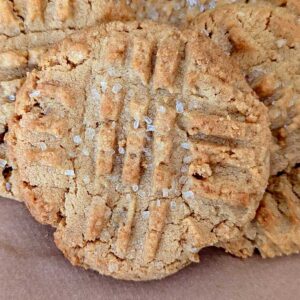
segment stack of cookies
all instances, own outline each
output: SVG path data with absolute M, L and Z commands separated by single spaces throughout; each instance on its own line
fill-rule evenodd
M 57 246 L 72 263 L 119 279 L 132 280 L 160 279 L 176 272 L 191 263 L 199 261 L 199 250 L 211 246 L 219 247 L 236 256 L 246 258 L 258 250 L 263 258 L 299 253 L 300 245 L 300 5 L 298 0 L 217 1 L 189 0 L 162 1 L 42 0 L 0 0 L 0 129 L 1 133 L 0 156 L 0 195 L 24 202 L 36 221 L 55 227 L 54 239 Z

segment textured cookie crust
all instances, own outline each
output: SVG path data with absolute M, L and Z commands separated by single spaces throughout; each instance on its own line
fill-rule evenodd
M 0 155 L 2 172 L 0 176 L 0 196 L 15 198 L 14 175 L 14 166 L 8 161 L 4 139 L 8 127 L 6 121 L 14 110 L 14 101 L 17 89 L 20 85 L 21 77 L 37 66 L 40 57 L 51 44 L 58 42 L 68 35 L 80 29 L 99 22 L 115 20 L 128 20 L 135 18 L 141 20 L 148 18 L 160 22 L 181 25 L 189 21 L 197 14 L 232 1 L 230 0 L 207 1 L 203 0 L 194 1 L 178 0 L 173 1 L 163 0 L 158 1 L 154 0 L 143 1 L 139 0 L 125 1 L 99 0 L 95 1 L 79 0 L 57 0 L 49 2 L 42 0 L 35 1 L 19 0 L 1 0 L 0 5 L 0 97 L 2 107 L 0 113 L 1 126 L 0 131 L 1 138 L 0 142 Z M 290 0 L 286 6 L 296 11 L 297 2 Z M 275 5 L 283 5 L 285 1 L 277 1 Z
M 223 5 L 235 3 L 248 3 L 255 4 L 268 3 L 277 6 L 285 7 L 295 13 L 300 14 L 300 4 L 299 0 L 159 0 L 161 1 L 153 0 L 128 0 L 126 3 L 135 15 L 138 20 L 150 19 L 157 22 L 163 23 L 167 23 L 181 26 L 189 22 L 200 13 L 214 9 Z
M 132 19 L 134 15 L 132 11 L 125 1 L 101 0 L 57 0 L 53 1 L 37 0 L 2 0 L 0 3 L 0 80 L 5 80 L 14 79 L 23 75 L 27 70 L 31 69 L 36 65 L 38 58 L 42 53 L 44 48 L 50 44 L 55 43 L 76 30 L 102 22 L 114 20 L 127 20 Z
M 251 256 L 256 248 L 259 250 L 263 258 L 272 257 L 299 253 L 300 245 L 300 171 L 299 167 L 294 167 L 289 174 L 284 174 L 270 179 L 269 185 L 262 201 L 261 202 L 254 221 L 248 225 L 244 231 L 244 235 L 230 243 L 226 243 L 226 250 L 235 255 L 242 257 L 246 257 Z
M 251 86 L 256 92 L 262 102 L 268 107 L 273 137 L 273 144 L 271 154 L 271 174 L 275 176 L 270 178 L 270 185 L 256 217 L 258 228 L 265 228 L 255 234 L 255 226 L 250 225 L 245 234 L 249 239 L 237 241 L 232 245 L 227 245 L 227 250 L 239 256 L 247 256 L 252 254 L 256 246 L 264 257 L 299 252 L 299 238 L 295 232 L 299 232 L 299 222 L 294 222 L 295 218 L 291 217 L 292 209 L 289 205 L 290 201 L 289 197 L 281 197 L 280 203 L 286 201 L 285 206 L 289 207 L 291 213 L 282 212 L 282 216 L 277 218 L 281 210 L 275 205 L 278 201 L 278 186 L 283 187 L 283 194 L 293 183 L 288 181 L 294 171 L 294 166 L 300 163 L 300 78 L 300 27 L 299 18 L 292 14 L 285 8 L 276 8 L 270 5 L 246 5 L 229 5 L 200 16 L 192 22 L 191 27 L 203 31 L 230 56 L 238 62 L 245 73 Z M 298 195 L 294 192 L 293 201 L 298 210 L 300 205 Z M 268 212 L 268 218 L 265 224 L 261 225 L 262 215 Z M 291 233 L 287 234 L 287 228 L 291 228 Z M 293 224 L 293 226 L 286 226 L 286 224 Z M 278 173 L 281 177 L 277 178 Z
M 1 106 L 0 113 L 0 168 L 1 172 L 0 177 L 0 195 L 4 197 L 16 198 L 14 174 L 14 167 L 9 161 L 7 157 L 7 148 L 5 142 L 5 135 L 8 129 L 7 121 L 14 111 L 16 94 L 23 81 L 22 77 L 29 71 L 37 67 L 40 57 L 51 45 L 60 41 L 68 35 L 88 26 L 93 25 L 98 22 L 104 22 L 114 20 L 128 20 L 134 17 L 133 11 L 126 3 L 126 1 L 99 0 L 95 1 L 79 0 L 57 0 L 53 1 L 35 0 L 16 0 L 12 1 L 6 0 L 0 0 L 0 102 Z
M 66 40 L 48 53 L 43 60 L 44 71 L 30 74 L 17 96 L 16 116 L 11 122 L 9 140 L 11 159 L 16 163 L 23 199 L 34 217 L 41 223 L 47 223 L 57 227 L 55 242 L 72 263 L 97 270 L 101 273 L 124 279 L 143 280 L 161 278 L 175 272 L 192 261 L 197 261 L 199 249 L 234 237 L 239 228 L 252 219 L 266 187 L 268 177 L 270 133 L 266 109 L 255 97 L 234 63 L 219 50 L 205 37 L 188 31 L 183 33 L 167 26 L 148 23 L 115 23 L 89 30 Z
M 0 167 L 2 171 L 0 175 L 0 195 L 4 197 L 16 198 L 14 183 L 14 166 L 9 162 L 6 152 L 5 135 L 8 127 L 7 121 L 14 110 L 16 93 L 21 84 L 23 76 L 29 71 L 37 67 L 40 57 L 51 45 L 60 41 L 68 35 L 78 30 L 99 22 L 104 22 L 114 20 L 129 20 L 135 18 L 141 19 L 148 18 L 161 22 L 170 22 L 178 24 L 199 12 L 214 6 L 208 2 L 188 3 L 184 0 L 176 1 L 132 1 L 94 0 L 90 1 L 84 0 L 57 0 L 49 2 L 42 0 L 33 1 L 21 0 L 1 0 L 0 5 L 0 99 L 1 103 L 0 118 L 0 133 L 1 137 L 0 144 Z

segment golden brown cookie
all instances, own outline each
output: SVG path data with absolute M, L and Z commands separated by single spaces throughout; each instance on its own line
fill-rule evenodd
M 283 6 L 295 13 L 300 14 L 300 4 L 299 0 L 159 0 L 161 1 L 153 0 L 128 0 L 127 3 L 138 20 L 150 19 L 157 22 L 179 25 L 183 25 L 192 20 L 197 14 L 220 7 L 223 5 L 234 3 L 252 3 L 250 4 L 270 3 L 277 6 Z
M 63 41 L 43 57 L 43 71 L 30 74 L 17 96 L 16 115 L 10 124 L 9 144 L 11 157 L 17 168 L 20 192 L 32 214 L 38 221 L 56 226 L 55 242 L 73 264 L 91 268 L 116 278 L 142 280 L 162 278 L 177 271 L 192 261 L 197 261 L 200 248 L 233 238 L 238 232 L 238 228 L 251 220 L 264 192 L 269 174 L 269 127 L 266 109 L 255 97 L 236 65 L 205 37 L 189 31 L 183 32 L 168 26 L 134 22 L 126 24 L 114 23 L 89 30 Z
M 0 113 L 1 124 L 0 133 L 2 137 L 0 142 L 2 163 L 0 167 L 3 171 L 0 177 L 0 196 L 15 198 L 13 179 L 13 168 L 6 155 L 6 148 L 4 140 L 7 127 L 6 122 L 14 108 L 14 101 L 16 93 L 16 87 L 19 86 L 20 79 L 28 71 L 36 67 L 39 62 L 39 58 L 50 45 L 58 42 L 68 35 L 79 29 L 95 23 L 117 19 L 128 20 L 134 17 L 141 19 L 149 18 L 159 22 L 171 23 L 179 25 L 184 24 L 198 13 L 232 1 L 231 0 L 207 1 L 187 1 L 183 0 L 169 1 L 139 1 L 122 1 L 94 1 L 78 0 L 74 1 L 64 0 L 56 0 L 48 3 L 42 0 L 36 1 L 29 1 L 21 0 L 17 1 L 1 0 L 0 5 L 0 98 L 3 105 Z
M 253 250 L 256 246 L 264 257 L 298 252 L 300 247 L 298 234 L 300 229 L 299 221 L 295 222 L 295 218 L 290 218 L 292 212 L 280 211 L 280 207 L 284 206 L 289 207 L 289 203 L 293 201 L 295 207 L 300 207 L 299 196 L 295 192 L 292 200 L 285 196 L 280 198 L 282 203 L 277 209 L 279 186 L 283 188 L 282 193 L 291 188 L 292 184 L 289 180 L 292 176 L 290 172 L 295 172 L 294 166 L 300 163 L 300 91 L 299 87 L 300 79 L 300 24 L 297 16 L 288 12 L 287 8 L 279 8 L 269 5 L 235 5 L 226 6 L 201 15 L 191 23 L 192 28 L 205 32 L 208 36 L 239 64 L 244 71 L 251 86 L 264 104 L 268 107 L 273 137 L 273 144 L 271 154 L 271 174 L 275 176 L 270 178 L 270 185 L 259 210 L 256 219 L 257 225 L 249 225 L 245 233 L 245 238 L 225 247 L 230 252 L 240 256 L 247 256 L 253 254 Z M 263 215 L 267 215 L 266 223 L 262 222 Z M 255 227 L 259 227 L 259 232 L 255 232 Z M 291 231 L 287 234 L 289 227 Z M 281 213 L 281 218 L 277 215 Z
M 0 4 L 0 95 L 1 103 L 0 120 L 1 124 L 0 133 L 1 137 L 0 144 L 0 157 L 1 161 L 0 168 L 0 196 L 15 198 L 13 178 L 14 174 L 13 168 L 6 155 L 5 135 L 8 126 L 7 121 L 14 109 L 15 96 L 23 76 L 38 65 L 40 57 L 50 45 L 58 42 L 70 34 L 80 29 L 96 23 L 114 20 L 128 20 L 136 17 L 140 19 L 151 18 L 161 22 L 168 22 L 179 23 L 181 17 L 185 19 L 190 16 L 209 7 L 208 3 L 187 3 L 183 1 L 122 1 L 104 0 L 96 1 L 78 0 L 74 1 L 66 0 L 57 0 L 49 2 L 42 0 L 35 1 L 19 0 L 12 1 L 2 0 Z
M 127 20 L 132 19 L 134 15 L 128 6 L 125 1 L 101 0 L 97 1 L 77 0 L 57 0 L 53 1 L 37 0 L 0 0 L 0 80 L 5 80 L 14 79 L 25 74 L 26 71 L 31 69 L 36 65 L 38 57 L 42 54 L 44 48 L 60 40 L 69 34 L 79 29 L 101 22 L 115 20 Z
M 5 197 L 16 198 L 14 183 L 14 174 L 13 167 L 9 161 L 6 152 L 5 135 L 8 128 L 7 121 L 14 110 L 16 94 L 26 73 L 36 67 L 39 61 L 40 56 L 53 44 L 58 42 L 70 34 L 75 32 L 80 29 L 96 23 L 114 20 L 127 20 L 132 19 L 134 15 L 130 7 L 123 1 L 101 0 L 97 1 L 77 0 L 57 0 L 53 1 L 35 0 L 16 0 L 12 1 L 6 0 L 0 0 L 0 99 L 1 103 L 0 118 L 0 195 Z
M 247 226 L 244 230 L 243 236 L 235 239 L 229 243 L 226 243 L 226 250 L 235 255 L 242 257 L 246 257 L 251 256 L 256 247 L 264 258 L 277 256 L 288 255 L 295 253 L 299 253 L 300 245 L 300 168 L 295 166 L 289 174 L 284 174 L 277 176 L 271 177 L 267 190 L 257 212 L 255 220 Z

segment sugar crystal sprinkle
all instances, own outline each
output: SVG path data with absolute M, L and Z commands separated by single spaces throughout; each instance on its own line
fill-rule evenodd
M 187 0 L 187 4 L 191 7 L 193 7 L 197 5 L 198 4 L 198 0 Z
M 201 4 L 199 10 L 201 11 L 199 12 L 204 12 L 206 9 L 205 5 Z
M 132 190 L 135 192 L 137 192 L 139 188 L 138 185 L 134 184 L 136 185 L 132 185 Z
M 92 88 L 91 91 L 91 95 L 94 100 L 99 101 L 100 99 L 100 95 L 97 89 L 96 88 Z
M 149 125 L 153 123 L 151 122 L 153 122 L 151 118 L 147 116 L 144 117 L 145 122 Z
M 31 98 L 40 96 L 40 91 L 36 90 L 34 90 L 30 93 L 29 94 L 30 99 Z
M 75 174 L 74 170 L 65 170 L 65 175 L 68 176 L 75 176 Z
M 194 193 L 191 191 L 186 191 L 182 193 L 183 198 L 186 200 L 190 200 L 194 198 Z
M 159 207 L 160 207 L 161 203 L 162 202 L 158 199 L 156 202 L 156 206 Z
M 171 209 L 174 209 L 172 210 L 176 209 L 176 202 L 175 201 L 171 201 L 170 204 Z
M 142 218 L 144 219 L 148 219 L 150 215 L 150 212 L 148 211 L 143 211 L 142 214 Z
M 79 135 L 75 135 L 73 138 L 74 143 L 79 145 L 80 143 L 81 145 L 82 140 L 80 136 Z
M 1 159 L 0 160 L 0 167 L 5 168 L 5 167 L 7 164 L 7 160 Z
M 12 102 L 16 100 L 16 96 L 14 95 L 9 95 L 8 97 L 7 95 L 7 99 Z
M 183 103 L 178 100 L 176 102 L 176 109 L 177 113 L 183 113 L 184 109 L 184 107 Z
M 88 139 L 93 139 L 95 135 L 95 129 L 93 128 L 88 127 L 86 130 L 86 135 Z
M 71 151 L 68 153 L 69 157 L 74 158 L 76 156 L 75 152 Z
M 119 147 L 118 150 L 119 154 L 121 154 L 121 155 L 125 154 L 125 150 L 124 147 Z
M 107 82 L 105 81 L 101 81 L 100 84 L 102 92 L 105 92 L 107 89 Z
M 134 129 L 138 129 L 139 125 L 139 121 L 140 120 L 136 119 L 135 118 L 134 123 L 133 125 Z
M 42 142 L 39 144 L 39 148 L 43 151 L 44 151 L 48 148 L 47 147 L 46 143 Z
M 90 154 L 88 149 L 87 148 L 83 148 L 82 152 L 84 156 L 89 156 L 89 154 Z
M 122 89 L 122 85 L 119 83 L 115 83 L 117 84 L 114 84 L 112 88 L 112 92 L 115 94 L 118 94 L 121 90 Z
M 163 106 L 159 106 L 158 111 L 161 113 L 165 113 L 166 112 L 166 108 Z
M 168 197 L 169 194 L 169 190 L 167 188 L 163 188 L 162 190 L 162 194 L 164 198 Z
M 147 130 L 145 131 L 150 132 L 154 132 L 155 130 L 155 126 L 153 125 L 149 125 L 148 123 L 147 128 Z
M 142 198 L 143 198 L 147 195 L 146 194 L 144 191 L 140 190 L 139 192 L 138 190 L 138 195 Z
M 211 0 L 208 5 L 209 9 L 214 9 L 216 6 L 216 0 Z
M 181 143 L 181 147 L 184 149 L 190 149 L 190 147 L 189 143 L 183 142 L 185 143 Z
M 11 183 L 7 182 L 6 182 L 5 187 L 7 191 L 11 191 L 11 186 L 12 188 Z
M 201 250 L 199 248 L 195 247 L 191 247 L 190 250 L 191 253 L 197 253 Z
M 83 178 L 83 182 L 86 184 L 90 183 L 90 179 L 88 175 L 84 175 Z
M 202 33 L 206 36 L 209 36 L 209 33 L 207 29 L 202 29 Z

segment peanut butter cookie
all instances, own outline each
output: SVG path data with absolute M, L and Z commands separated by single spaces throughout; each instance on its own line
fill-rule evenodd
M 298 252 L 300 248 L 299 237 L 299 217 L 296 212 L 300 206 L 299 194 L 292 192 L 292 185 L 297 190 L 300 181 L 294 183 L 289 181 L 295 171 L 294 167 L 300 163 L 300 75 L 300 27 L 299 18 L 286 9 L 264 4 L 254 5 L 232 4 L 198 16 L 191 24 L 192 28 L 204 32 L 231 57 L 237 62 L 245 73 L 251 86 L 264 104 L 268 107 L 273 138 L 273 144 L 271 154 L 271 172 L 270 185 L 258 212 L 255 223 L 248 226 L 243 239 L 225 247 L 229 251 L 239 256 L 247 256 L 253 254 L 253 250 L 256 246 L 264 257 Z M 257 227 L 258 232 L 254 232 Z M 282 207 L 286 208 L 283 212 Z M 281 192 L 283 196 L 279 196 Z M 293 203 L 293 207 L 289 204 Z
M 70 37 L 49 51 L 42 59 L 43 71 L 30 73 L 17 96 L 16 115 L 10 122 L 9 145 L 10 159 L 16 164 L 21 196 L 37 221 L 56 226 L 55 242 L 72 263 L 97 270 L 101 273 L 122 279 L 145 280 L 162 278 L 177 271 L 192 261 L 198 261 L 198 252 L 201 248 L 231 239 L 239 232 L 238 228 L 252 220 L 264 192 L 269 174 L 269 146 L 270 134 L 266 108 L 256 98 L 236 65 L 206 37 L 190 31 L 182 32 L 166 25 L 133 22 L 128 24 L 116 23 L 100 26 Z
M 5 197 L 16 198 L 14 183 L 14 168 L 7 158 L 7 148 L 5 142 L 5 136 L 8 129 L 7 121 L 13 112 L 15 105 L 16 94 L 23 81 L 22 77 L 29 71 L 37 67 L 40 57 L 51 45 L 60 41 L 68 35 L 88 26 L 93 25 L 98 22 L 104 22 L 114 20 L 128 20 L 134 17 L 133 10 L 123 1 L 101 0 L 97 1 L 77 0 L 57 0 L 53 1 L 35 0 L 0 0 L 0 7 L 0 118 L 0 195 Z

